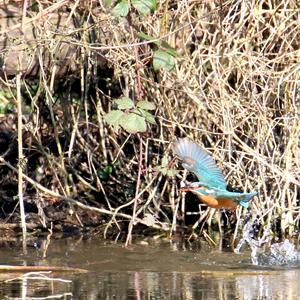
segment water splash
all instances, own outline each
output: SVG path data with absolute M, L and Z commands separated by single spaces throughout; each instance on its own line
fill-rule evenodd
M 242 238 L 237 245 L 234 251 L 237 253 L 239 253 L 242 246 L 245 244 L 249 245 L 251 250 L 251 260 L 253 265 L 266 266 L 281 266 L 285 265 L 292 266 L 300 264 L 300 253 L 295 249 L 295 245 L 288 240 L 283 240 L 285 241 L 279 243 L 275 243 L 270 246 L 267 246 L 270 244 L 272 237 L 271 233 L 271 229 L 267 227 L 264 231 L 262 237 L 256 237 L 258 229 L 258 222 L 256 216 L 254 216 L 251 222 L 250 218 L 246 221 L 243 230 Z
M 241 248 L 244 244 L 248 244 L 250 246 L 251 250 L 251 260 L 253 265 L 257 265 L 259 264 L 258 257 L 259 253 L 261 250 L 262 246 L 270 242 L 271 238 L 270 229 L 266 228 L 263 233 L 262 237 L 259 237 L 255 238 L 255 236 L 258 230 L 258 223 L 256 215 L 253 215 L 251 219 L 255 221 L 251 221 L 250 216 L 249 214 L 246 218 L 241 240 L 239 242 L 234 250 L 237 253 L 239 253 Z
M 300 253 L 295 249 L 295 245 L 288 240 L 287 239 L 282 242 L 271 245 L 270 249 L 264 253 L 261 253 L 258 257 L 257 256 L 259 265 L 266 265 L 279 266 L 277 265 L 284 266 L 282 265 L 288 266 L 292 266 L 299 265 L 300 263 Z

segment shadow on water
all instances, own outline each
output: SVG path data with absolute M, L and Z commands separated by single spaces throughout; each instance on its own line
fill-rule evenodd
M 300 299 L 300 293 L 299 285 L 300 277 L 299 260 L 296 264 L 272 265 L 253 265 L 251 258 L 251 250 L 244 250 L 237 254 L 232 251 L 220 251 L 205 244 L 196 243 L 190 244 L 172 241 L 161 241 L 149 240 L 145 242 L 140 242 L 128 248 L 124 248 L 123 245 L 100 241 L 96 239 L 70 239 L 52 240 L 47 252 L 47 258 L 42 258 L 42 249 L 32 247 L 26 256 L 21 255 L 21 249 L 3 247 L 0 252 L 0 258 L 2 263 L 18 265 L 50 265 L 74 267 L 87 269 L 87 273 L 78 274 L 56 273 L 52 275 L 43 273 L 25 274 L 9 274 L 10 279 L 20 276 L 18 280 L 8 281 L 8 274 L 2 274 L 0 293 L 0 299 L 30 299 L 47 297 L 69 299 Z M 290 247 L 289 242 L 285 240 L 283 247 Z M 57 280 L 47 280 L 48 276 Z M 34 279 L 29 278 L 34 275 Z

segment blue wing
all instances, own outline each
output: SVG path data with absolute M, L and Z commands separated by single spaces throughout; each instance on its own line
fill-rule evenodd
M 182 162 L 183 167 L 192 172 L 196 175 L 201 183 L 206 186 L 212 188 L 226 189 L 226 183 L 224 177 L 214 161 L 205 151 L 201 149 L 198 145 L 186 138 L 181 138 L 176 141 L 174 145 L 173 150 Z

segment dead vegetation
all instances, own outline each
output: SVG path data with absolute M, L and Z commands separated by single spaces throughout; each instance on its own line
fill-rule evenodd
M 22 95 L 24 103 L 24 153 L 26 160 L 25 175 L 33 180 L 25 189 L 25 202 L 32 204 L 45 227 L 52 222 L 63 221 L 77 226 L 102 225 L 104 232 L 138 228 L 137 224 L 164 230 L 171 234 L 180 225 L 194 225 L 196 235 L 213 225 L 214 211 L 202 209 L 201 214 L 191 217 L 191 213 L 199 212 L 198 203 L 189 195 L 179 194 L 178 189 L 182 176 L 165 176 L 167 167 L 164 157 L 171 158 L 170 143 L 178 136 L 188 136 L 206 148 L 217 162 L 231 187 L 243 191 L 257 190 L 260 195 L 251 201 L 251 213 L 257 217 L 261 228 L 272 228 L 275 235 L 292 235 L 298 232 L 299 222 L 300 150 L 299 138 L 300 132 L 299 103 L 300 40 L 299 7 L 296 1 L 159 1 L 157 8 L 151 15 L 143 16 L 133 9 L 127 17 L 119 18 L 110 15 L 110 9 L 103 1 L 59 1 L 55 5 L 50 1 L 38 1 L 33 10 L 33 0 L 17 17 L 14 27 L 30 34 L 30 42 L 24 50 L 18 49 L 14 64 L 23 62 L 24 55 L 29 55 L 30 66 L 22 64 Z M 112 108 L 112 99 L 127 95 L 135 101 L 148 100 L 156 105 L 155 114 L 157 125 L 149 125 L 146 133 L 129 134 L 120 128 L 116 133 L 103 119 Z M 16 128 L 9 121 L 11 117 L 9 113 L 2 115 L 2 132 L 6 132 L 9 140 L 7 151 L 1 151 L 1 186 L 5 201 L 12 201 L 4 187 L 17 188 L 16 174 L 7 163 L 16 166 L 16 158 L 12 154 L 17 143 L 13 138 Z M 173 71 L 154 71 L 150 61 L 156 44 L 137 38 L 138 31 L 170 44 L 179 54 Z M 11 54 L 22 37 L 10 39 L 11 29 L 2 27 L 0 38 L 10 42 L 1 44 L 2 65 L 12 70 Z M 11 74 L 3 73 L 2 88 L 9 92 L 10 98 L 2 93 L 1 100 L 15 104 L 16 87 Z M 231 228 L 237 233 L 247 212 L 244 208 L 237 211 L 237 219 L 230 219 Z M 62 14 L 63 25 L 50 23 L 53 15 Z M 53 207 L 64 212 L 63 216 L 53 214 Z M 61 52 L 66 46 L 69 50 L 68 54 Z M 38 70 L 33 78 L 32 69 Z

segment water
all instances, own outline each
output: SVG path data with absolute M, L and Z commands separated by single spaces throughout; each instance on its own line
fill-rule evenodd
M 223 299 L 300 299 L 299 283 L 300 279 L 300 270 L 298 262 L 280 265 L 264 259 L 264 264 L 253 265 L 251 258 L 251 250 L 244 249 L 237 254 L 227 247 L 222 251 L 199 242 L 190 244 L 179 241 L 159 240 L 152 239 L 139 241 L 135 238 L 135 244 L 128 248 L 124 248 L 122 244 L 118 244 L 102 241 L 98 238 L 85 239 L 81 238 L 51 240 L 49 249 L 30 247 L 27 255 L 22 255 L 21 248 L 15 246 L 11 247 L 7 245 L 1 248 L 0 259 L 3 263 L 18 265 L 41 265 L 73 267 L 87 269 L 86 273 L 76 273 L 57 272 L 52 275 L 43 273 L 34 273 L 35 279 L 31 279 L 28 275 L 12 273 L 1 273 L 0 299 L 44 299 L 48 297 L 54 299 Z M 298 252 L 291 242 L 285 241 L 264 252 L 267 258 L 274 257 L 286 257 L 286 252 L 295 254 L 297 259 Z M 48 254 L 46 258 L 42 257 L 44 253 Z M 48 277 L 56 278 L 55 282 Z
M 295 249 L 295 245 L 288 240 L 284 240 L 283 242 L 272 244 L 269 249 L 263 253 L 259 254 L 257 258 L 257 261 L 259 265 L 271 266 L 283 266 L 296 267 L 300 267 L 300 253 Z
M 287 239 L 281 242 L 271 244 L 272 240 L 271 228 L 265 228 L 263 232 L 262 236 L 255 237 L 259 231 L 256 231 L 257 226 L 257 219 L 255 215 L 251 219 L 246 220 L 243 230 L 242 237 L 237 246 L 234 250 L 235 253 L 239 253 L 243 245 L 248 245 L 251 250 L 251 260 L 253 265 L 260 266 L 267 266 L 271 267 L 276 266 L 281 266 L 300 267 L 300 253 L 296 249 L 295 245 Z

